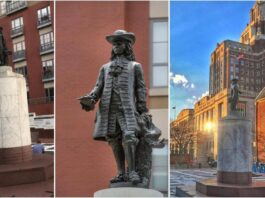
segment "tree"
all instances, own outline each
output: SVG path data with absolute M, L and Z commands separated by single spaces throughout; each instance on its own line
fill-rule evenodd
M 171 123 L 170 130 L 170 135 L 173 142 L 175 142 L 176 146 L 178 149 L 178 150 L 177 154 L 181 155 L 185 155 L 188 154 L 191 149 L 192 148 L 187 148 L 192 145 L 193 145 L 195 137 L 194 129 L 193 127 L 193 123 L 192 123 L 188 121 L 184 121 L 177 125 L 173 125 L 175 124 Z

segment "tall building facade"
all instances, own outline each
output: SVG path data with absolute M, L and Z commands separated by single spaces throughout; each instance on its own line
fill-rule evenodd
M 228 40 L 218 43 L 216 48 L 211 55 L 209 87 L 209 95 L 203 98 L 195 104 L 195 128 L 197 135 L 197 161 L 206 166 L 209 157 L 217 159 L 217 140 L 218 138 L 217 131 L 219 119 L 228 115 L 229 113 L 229 102 L 231 83 L 234 78 L 238 79 L 239 88 L 242 92 L 237 107 L 241 112 L 242 116 L 246 117 L 252 121 L 253 147 L 254 160 L 257 160 L 256 149 L 256 140 L 255 125 L 256 121 L 255 106 L 255 98 L 265 85 L 265 1 L 256 1 L 250 12 L 250 22 L 242 33 L 239 42 Z
M 9 57 L 9 63 L 13 68 L 14 71 L 24 75 L 27 85 L 27 94 L 29 106 L 31 132 L 32 136 L 32 141 L 35 142 L 40 139 L 44 142 L 53 142 L 54 120 L 53 110 L 54 88 L 54 54 L 53 19 L 53 9 L 54 5 L 52 1 L 0 1 L 0 24 L 3 28 L 3 33 L 5 37 L 7 46 L 11 54 Z
M 168 55 L 167 51 L 168 39 L 168 35 L 167 31 L 168 21 L 167 2 L 132 2 L 126 1 L 106 2 L 63 2 L 61 1 L 56 3 L 56 51 L 57 56 L 56 61 L 57 68 L 56 89 L 56 113 L 57 117 L 56 140 L 57 177 L 56 184 L 58 196 L 93 196 L 94 192 L 100 189 L 107 188 L 109 184 L 109 179 L 116 175 L 116 167 L 114 157 L 111 150 L 107 143 L 94 141 L 92 137 L 92 133 L 94 128 L 95 111 L 89 112 L 82 111 L 80 104 L 76 99 L 90 91 L 94 87 L 99 70 L 102 65 L 109 61 L 112 47 L 105 39 L 106 35 L 112 34 L 115 30 L 120 29 L 135 33 L 136 41 L 133 47 L 137 62 L 141 63 L 143 68 L 145 81 L 148 89 L 148 104 L 149 110 L 153 116 L 153 121 L 162 131 L 163 137 L 167 139 L 167 83 Z M 161 183 L 169 181 L 165 175 L 160 176 L 159 180 L 153 176 L 152 185 L 157 185 L 153 182 Z M 167 163 L 167 156 L 164 162 Z M 163 161 L 160 159 L 155 161 Z

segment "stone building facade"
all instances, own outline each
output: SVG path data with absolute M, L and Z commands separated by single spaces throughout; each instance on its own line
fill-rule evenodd
M 257 158 L 256 151 L 256 140 L 255 125 L 256 121 L 255 106 L 255 98 L 265 85 L 265 9 L 265 2 L 261 1 L 257 1 L 250 12 L 250 22 L 241 35 L 240 42 L 226 40 L 221 43 L 218 43 L 216 48 L 211 55 L 209 87 L 209 95 L 203 98 L 195 104 L 195 130 L 197 134 L 197 161 L 206 166 L 209 158 L 217 159 L 217 138 L 218 140 L 217 131 L 219 119 L 228 115 L 229 111 L 229 98 L 232 79 L 237 77 L 240 91 L 242 91 L 237 108 L 241 111 L 242 115 L 252 121 L 253 145 L 254 162 Z

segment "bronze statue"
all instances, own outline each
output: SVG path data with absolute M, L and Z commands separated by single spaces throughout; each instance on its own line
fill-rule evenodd
M 5 41 L 2 30 L 4 29 L 1 26 L 0 28 L 0 66 L 3 66 L 8 64 L 8 56 L 10 53 L 7 48 L 5 42 Z
M 141 64 L 135 61 L 135 57 L 132 47 L 135 42 L 135 34 L 122 30 L 116 30 L 112 35 L 106 36 L 106 40 L 112 44 L 111 61 L 103 65 L 100 70 L 97 82 L 93 90 L 88 94 L 79 98 L 82 108 L 87 111 L 91 111 L 95 108 L 95 104 L 100 100 L 99 104 L 99 108 L 97 112 L 94 132 L 93 137 L 96 140 L 100 140 L 107 141 L 111 147 L 115 158 L 118 171 L 117 176 L 110 180 L 111 183 L 127 182 L 136 185 L 140 183 L 145 187 L 148 187 L 151 174 L 151 158 L 152 146 L 164 144 L 158 141 L 161 131 L 153 125 L 146 103 L 146 88 Z M 125 167 L 125 160 L 128 164 L 127 170 Z
M 237 102 L 238 104 L 239 94 L 243 93 L 239 90 L 238 86 L 237 81 L 238 83 L 238 79 L 234 78 L 233 80 L 232 78 L 232 82 L 230 96 L 230 109 L 231 111 L 235 111 L 237 110 L 236 108 Z

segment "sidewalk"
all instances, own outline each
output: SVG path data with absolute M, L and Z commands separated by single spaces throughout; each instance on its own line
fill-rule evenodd
M 51 179 L 45 182 L 40 182 L 29 184 L 20 185 L 14 186 L 0 187 L 0 197 L 50 197 L 53 195 L 54 187 L 54 181 L 55 180 Z

